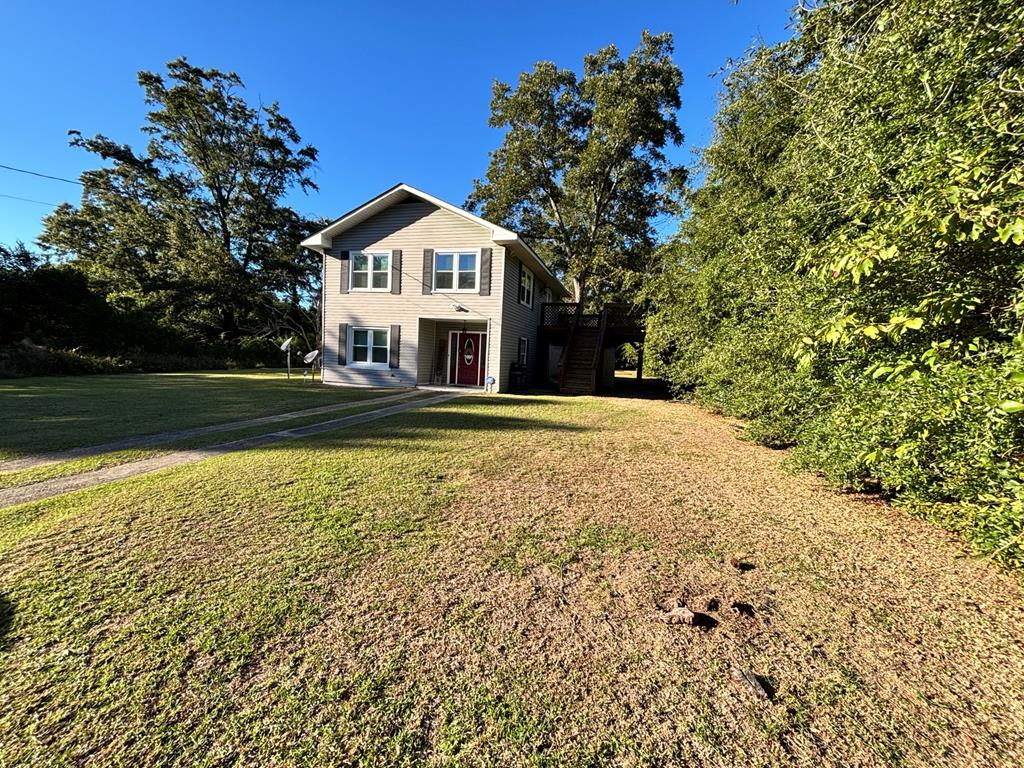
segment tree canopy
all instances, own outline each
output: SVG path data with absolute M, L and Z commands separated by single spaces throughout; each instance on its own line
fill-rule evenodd
M 115 308 L 148 313 L 161 325 L 200 345 L 213 343 L 242 344 L 274 332 L 281 323 L 307 332 L 313 346 L 319 262 L 297 244 L 321 223 L 306 220 L 281 201 L 291 189 L 315 190 L 310 174 L 317 158 L 316 149 L 304 143 L 277 103 L 252 105 L 243 96 L 244 84 L 237 74 L 199 68 L 180 58 L 168 63 L 166 73 L 140 72 L 138 78 L 149 110 L 142 131 L 148 138 L 143 152 L 100 134 L 89 139 L 71 130 L 71 143 L 109 164 L 81 175 L 84 188 L 80 206 L 62 205 L 45 219 L 41 243 L 50 250 L 70 258 Z
M 702 155 L 705 183 L 690 195 L 681 237 L 662 250 L 662 265 L 646 287 L 657 309 L 648 337 L 660 353 L 661 369 L 680 391 L 693 390 L 700 401 L 752 421 L 750 434 L 772 445 L 797 445 L 797 459 L 850 488 L 876 488 L 968 534 L 977 546 L 1009 562 L 1024 564 L 1024 151 L 1024 7 L 1011 0 L 826 0 L 797 7 L 793 40 L 754 50 L 728 71 L 713 142 Z
M 527 237 L 553 268 L 573 283 L 578 301 L 591 293 L 615 293 L 642 274 L 656 242 L 651 219 L 674 209 L 673 201 L 685 178 L 685 171 L 666 160 L 665 147 L 683 141 L 676 117 L 680 104 L 681 72 L 672 59 L 672 35 L 644 33 L 639 47 L 624 60 L 613 45 L 584 58 L 582 76 L 549 62 L 539 62 L 532 70 L 521 74 L 516 88 L 498 81 L 493 86 L 490 126 L 506 130 L 501 146 L 491 153 L 486 178 L 477 181 L 467 205 Z

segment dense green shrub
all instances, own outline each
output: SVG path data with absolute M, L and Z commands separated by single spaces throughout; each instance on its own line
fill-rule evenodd
M 257 367 L 262 363 L 253 363 L 247 360 L 241 363 L 224 357 L 207 355 L 182 355 L 150 352 L 140 350 L 113 355 L 99 355 L 79 348 L 68 350 L 53 350 L 27 343 L 0 347 L 0 378 L 15 378 L 29 376 L 166 372 L 197 370 L 222 370 L 243 367 Z
M 1024 38 L 1024 6 L 1008 0 L 828 0 L 796 11 L 794 39 L 776 47 L 757 49 L 729 71 L 713 143 L 703 154 L 705 183 L 690 196 L 690 213 L 677 240 L 664 248 L 664 268 L 647 289 L 658 310 L 650 321 L 650 340 L 665 374 L 679 390 L 693 390 L 698 401 L 751 420 L 750 435 L 771 445 L 797 445 L 796 459 L 849 488 L 875 488 L 966 534 L 978 547 L 1009 563 L 1024 565 L 1024 424 Z

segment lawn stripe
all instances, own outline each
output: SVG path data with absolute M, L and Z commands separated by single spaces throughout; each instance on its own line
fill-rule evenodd
M 253 449 L 270 444 L 318 434 L 353 425 L 367 422 L 417 408 L 441 403 L 463 396 L 462 392 L 446 392 L 435 397 L 404 402 L 375 410 L 308 425 L 241 439 L 199 449 L 182 450 L 138 461 L 100 469 L 68 477 L 61 477 L 0 491 L 0 508 L 36 501 L 183 464 L 196 462 L 228 453 Z M 395 401 L 399 396 L 392 396 L 381 400 Z
M 308 416 L 335 412 L 348 409 L 371 402 L 383 403 L 406 399 L 417 394 L 416 389 L 377 398 L 330 404 L 303 410 L 185 429 L 126 438 L 98 445 L 75 448 L 0 462 L 0 472 L 17 471 L 110 452 L 138 448 L 150 447 L 193 437 L 280 422 Z

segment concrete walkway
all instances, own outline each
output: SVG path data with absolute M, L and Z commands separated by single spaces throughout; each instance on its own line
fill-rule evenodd
M 228 453 L 252 449 L 275 443 L 313 435 L 371 421 L 420 407 L 442 403 L 463 396 L 463 391 L 399 403 L 374 410 L 301 427 L 283 430 L 207 447 L 173 452 L 148 459 L 82 473 L 75 476 L 56 478 L 0 491 L 0 508 L 36 501 L 182 464 L 191 463 Z M 381 398 L 381 401 L 395 401 L 399 396 Z M 360 401 L 364 405 L 371 401 Z
M 296 411 L 167 432 L 136 436 L 98 445 L 81 447 L 0 462 L 0 472 L 23 470 L 116 451 L 155 446 L 203 435 L 242 429 L 280 422 L 303 417 L 336 412 L 374 403 L 389 403 L 409 398 L 418 394 L 418 390 L 409 390 L 398 394 L 369 399 L 337 403 Z

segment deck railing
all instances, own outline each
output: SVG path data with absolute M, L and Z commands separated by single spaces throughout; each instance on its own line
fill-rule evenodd
M 541 314 L 541 326 L 547 328 L 568 328 L 571 324 L 576 311 L 577 303 L 542 303 Z
M 559 391 L 564 389 L 568 358 L 574 336 L 577 330 L 580 326 L 582 304 L 578 303 L 564 305 L 572 308 L 572 312 L 568 318 L 568 330 L 557 366 L 557 374 Z
M 541 309 L 541 328 L 551 330 L 569 330 L 574 324 L 579 327 L 597 329 L 602 325 L 602 315 L 607 315 L 606 327 L 613 329 L 631 329 L 639 327 L 639 323 L 632 315 L 628 305 L 612 304 L 607 305 L 601 313 L 587 314 L 578 314 L 578 303 L 543 303 Z

